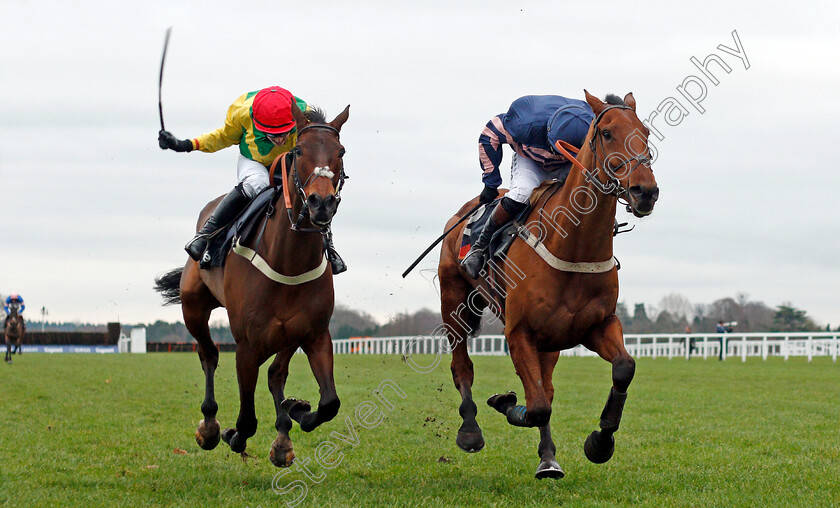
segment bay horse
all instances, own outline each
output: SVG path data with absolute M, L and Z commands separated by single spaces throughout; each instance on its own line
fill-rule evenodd
M 299 131 L 296 145 L 290 153 L 279 156 L 275 163 L 282 173 L 285 212 L 280 208 L 264 220 L 261 241 L 251 250 L 234 243 L 223 268 L 200 269 L 198 263 L 189 259 L 184 267 L 173 270 L 156 279 L 156 287 L 170 303 L 181 303 L 185 326 L 198 343 L 198 353 L 205 376 L 205 396 L 201 408 L 203 416 L 194 435 L 201 449 L 210 450 L 216 447 L 221 437 L 234 452 L 244 453 L 247 439 L 255 434 L 257 425 L 254 403 L 254 393 L 260 366 L 274 354 L 274 359 L 268 371 L 268 386 L 275 403 L 277 436 L 270 448 L 270 459 L 276 467 L 290 466 L 295 457 L 289 433 L 294 419 L 306 433 L 334 418 L 340 406 L 334 383 L 332 342 L 328 327 L 334 305 L 333 274 L 324 249 L 323 238 L 340 202 L 340 190 L 345 178 L 342 158 L 345 151 L 339 139 L 341 127 L 349 118 L 349 107 L 328 123 L 320 110 L 308 111 L 305 117 L 294 105 L 293 110 Z M 216 417 L 218 407 L 214 393 L 214 375 L 218 362 L 219 352 L 210 335 L 208 323 L 212 309 L 227 308 L 231 332 L 237 343 L 235 358 L 241 408 L 235 426 L 222 432 Z M 286 397 L 284 391 L 290 359 L 298 348 L 303 348 L 320 389 L 319 409 L 312 411 L 309 402 Z M 219 201 L 220 197 L 205 206 L 198 220 L 197 229 L 202 226 Z
M 21 347 L 22 339 L 25 333 L 25 325 L 24 318 L 19 314 L 17 306 L 12 305 L 10 309 L 10 312 L 6 319 L 4 329 L 4 338 L 7 349 L 5 357 L 5 361 L 11 365 L 14 353 L 21 353 Z M 16 345 L 14 351 L 12 351 L 12 344 Z
M 611 458 L 628 387 L 635 372 L 635 363 L 624 347 L 622 326 L 615 313 L 618 294 L 618 277 L 613 255 L 613 236 L 617 204 L 621 198 L 632 213 L 640 218 L 652 213 L 659 191 L 652 170 L 647 141 L 649 132 L 635 113 L 636 102 L 631 92 L 622 99 L 608 94 L 606 103 L 584 91 L 595 116 L 576 160 L 566 152 L 568 158 L 575 164 L 564 184 L 546 182 L 537 190 L 542 194 L 533 204 L 524 226 L 519 227 L 518 236 L 527 241 L 514 241 L 504 259 L 492 262 L 476 281 L 461 269 L 458 258 L 462 226 L 442 246 L 438 272 L 440 283 L 443 324 L 452 352 L 451 369 L 454 383 L 462 398 L 459 411 L 463 421 L 455 441 L 466 452 L 479 452 L 484 446 L 483 434 L 476 420 L 477 408 L 471 392 L 475 372 L 467 348 L 467 337 L 477 334 L 482 312 L 489 305 L 503 319 L 512 362 L 524 388 L 526 406 L 518 405 L 515 393 L 495 394 L 487 403 L 505 416 L 513 426 L 540 428 L 539 463 L 535 478 L 561 478 L 566 474 L 557 463 L 549 426 L 554 389 L 552 376 L 560 351 L 582 344 L 612 364 L 612 385 L 599 425 L 601 430 L 593 432 L 585 441 L 584 453 L 591 462 L 602 463 Z M 465 204 L 447 224 L 447 230 L 478 202 L 477 198 Z

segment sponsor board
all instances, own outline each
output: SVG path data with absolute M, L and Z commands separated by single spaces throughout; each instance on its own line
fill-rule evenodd
M 118 346 L 97 346 L 75 345 L 21 345 L 22 353 L 92 353 L 97 354 L 114 353 L 118 353 Z

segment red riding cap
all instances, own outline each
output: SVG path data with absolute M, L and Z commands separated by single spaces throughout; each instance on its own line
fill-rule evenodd
M 295 127 L 296 123 L 292 113 L 292 102 L 294 98 L 288 90 L 275 86 L 263 89 L 258 92 L 253 101 L 252 112 L 255 127 L 261 131 L 270 134 L 285 134 Z

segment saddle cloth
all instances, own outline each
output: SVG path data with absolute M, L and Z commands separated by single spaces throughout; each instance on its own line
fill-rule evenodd
M 484 205 L 475 211 L 467 221 L 467 223 L 462 234 L 461 245 L 459 252 L 459 260 L 463 260 L 469 253 L 472 245 L 477 241 L 487 222 L 491 213 L 501 198 Z M 506 253 L 511 244 L 516 236 L 516 231 L 517 223 L 522 217 L 526 217 L 532 207 L 528 206 L 510 223 L 496 231 L 492 237 L 488 249 L 489 257 L 492 259 Z
M 516 229 L 530 213 L 537 202 L 545 193 L 549 189 L 555 186 L 562 187 L 565 182 L 565 178 L 561 180 L 551 180 L 544 182 L 532 191 L 528 204 L 511 222 L 497 231 L 491 239 L 488 249 L 488 258 L 493 259 L 503 255 L 507 252 L 517 235 Z M 463 260 L 468 255 L 472 245 L 477 241 L 487 222 L 491 212 L 502 198 L 497 199 L 477 209 L 468 220 L 462 234 L 461 245 L 459 252 L 459 260 Z

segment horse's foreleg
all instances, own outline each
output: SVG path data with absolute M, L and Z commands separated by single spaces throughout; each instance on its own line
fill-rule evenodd
M 616 316 L 612 315 L 600 326 L 591 332 L 584 345 L 612 364 L 612 376 L 613 384 L 599 422 L 600 431 L 595 431 L 587 437 L 584 446 L 584 450 L 588 459 L 595 463 L 604 463 L 612 457 L 614 450 L 614 433 L 618 430 L 627 394 L 627 390 L 633 378 L 635 370 L 635 362 L 625 349 L 621 324 Z
M 256 417 L 254 403 L 254 394 L 258 377 L 260 362 L 255 352 L 249 347 L 247 342 L 239 342 L 236 354 L 236 365 L 240 399 L 240 409 L 235 429 L 226 429 L 222 434 L 222 439 L 230 445 L 232 451 L 239 453 L 245 452 L 247 439 L 253 436 L 256 432 L 258 422 Z
M 310 411 L 311 407 L 308 402 L 289 398 L 283 405 L 290 417 L 299 423 L 302 431 L 310 432 L 323 423 L 332 420 L 338 412 L 340 405 L 340 401 L 336 392 L 333 371 L 333 356 L 331 339 L 328 331 L 319 337 L 302 345 L 304 351 L 307 355 L 312 372 L 319 386 L 320 397 L 317 411 Z
M 546 393 L 543 383 L 540 355 L 527 334 L 520 332 L 513 332 L 509 338 L 510 355 L 525 392 L 526 406 L 516 405 L 517 397 L 512 391 L 506 394 L 497 394 L 488 399 L 488 404 L 501 413 L 506 415 L 508 423 L 515 426 L 524 427 L 540 427 L 549 425 L 551 410 L 551 403 Z
M 288 374 L 288 366 L 295 349 L 278 352 L 268 371 L 268 386 L 274 400 L 276 412 L 276 420 L 275 425 L 278 435 L 272 444 L 270 450 L 270 460 L 276 467 L 288 467 L 293 463 L 295 456 L 289 433 L 292 427 L 292 420 L 282 405 L 285 399 L 284 390 Z

